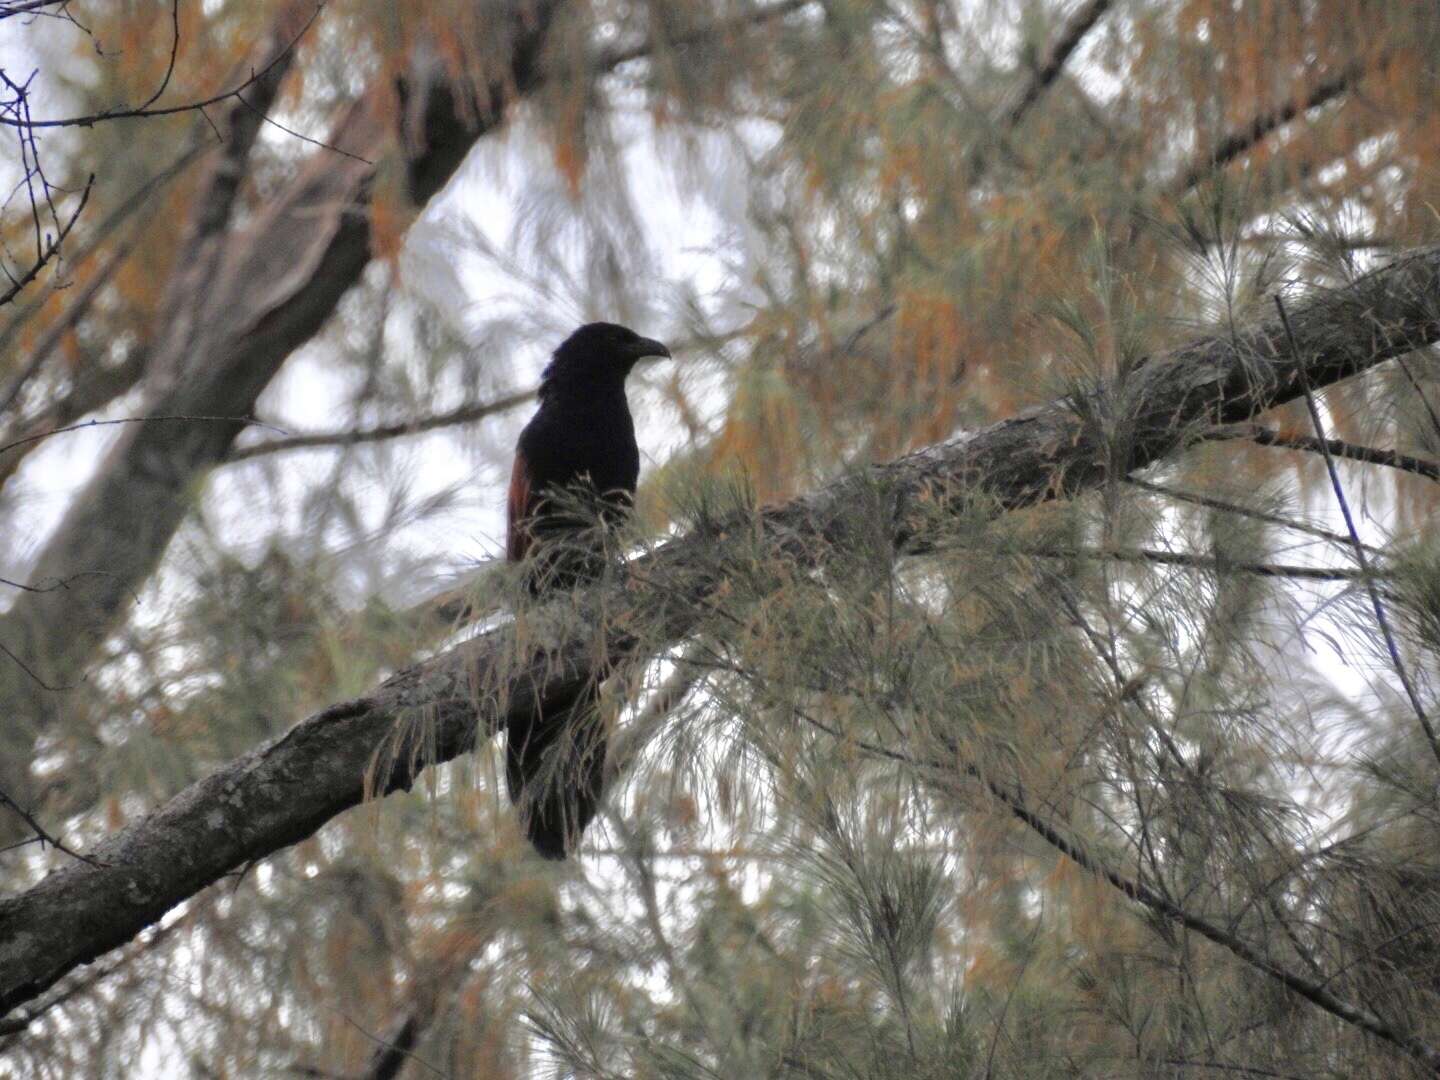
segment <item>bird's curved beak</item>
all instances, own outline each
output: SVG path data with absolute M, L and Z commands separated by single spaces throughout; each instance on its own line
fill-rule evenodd
M 625 351 L 632 360 L 637 360 L 647 357 L 660 357 L 669 358 L 673 355 L 665 344 L 653 339 L 641 338 L 625 346 Z

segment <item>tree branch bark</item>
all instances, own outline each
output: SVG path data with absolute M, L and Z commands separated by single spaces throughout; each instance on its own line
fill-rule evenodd
M 331 706 L 181 792 L 150 815 L 113 835 L 88 853 L 105 866 L 77 863 L 57 871 L 24 894 L 0 900 L 0 1009 L 8 1010 L 36 997 L 68 972 L 124 943 L 171 908 L 239 866 L 292 845 L 362 799 L 408 788 L 427 764 L 453 759 L 500 729 L 576 692 L 594 666 L 638 658 L 642 645 L 628 626 L 647 624 L 646 649 L 679 641 L 702 627 L 706 602 L 717 598 L 725 556 L 751 553 L 758 539 L 766 557 L 820 566 L 854 536 L 856 501 L 880 489 L 895 500 L 890 531 L 896 553 L 922 553 L 937 541 L 925 524 L 939 510 L 983 506 L 990 515 L 1079 494 L 1183 449 L 1212 425 L 1246 421 L 1301 394 L 1303 385 L 1325 386 L 1440 339 L 1440 247 L 1415 251 L 1343 288 L 1319 293 L 1291 307 L 1296 346 L 1292 351 L 1277 320 L 1235 334 L 1203 339 L 1147 361 L 1123 379 L 849 476 L 734 525 L 691 533 L 631 562 L 625 587 L 596 587 L 584 595 L 591 612 L 555 614 L 559 604 L 478 636 L 392 677 L 367 696 Z

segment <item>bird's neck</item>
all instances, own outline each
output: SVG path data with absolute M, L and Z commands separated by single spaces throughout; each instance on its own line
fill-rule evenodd
M 600 376 L 587 376 L 568 373 L 564 376 L 553 375 L 545 381 L 540 390 L 542 408 L 558 412 L 571 413 L 621 409 L 628 413 L 628 404 L 623 379 Z

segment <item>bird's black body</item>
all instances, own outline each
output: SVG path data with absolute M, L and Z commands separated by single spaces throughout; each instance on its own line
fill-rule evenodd
M 529 558 L 527 581 L 532 591 L 568 586 L 597 574 L 602 564 L 582 532 L 593 520 L 582 513 L 579 504 L 586 495 L 600 497 L 602 517 L 611 518 L 628 510 L 638 480 L 639 453 L 624 387 L 625 377 L 641 357 L 670 355 L 664 345 L 610 323 L 593 323 L 579 328 L 557 349 L 540 385 L 540 408 L 520 436 L 508 499 L 507 558 L 517 562 Z M 548 704 L 546 713 L 524 727 L 511 726 L 507 739 L 507 787 L 527 833 L 540 855 L 562 860 L 575 845 L 599 805 L 605 762 L 605 735 L 597 710 L 598 679 L 593 679 L 568 702 Z

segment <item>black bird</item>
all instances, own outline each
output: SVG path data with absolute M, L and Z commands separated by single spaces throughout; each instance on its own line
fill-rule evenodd
M 626 377 L 640 358 L 671 356 L 666 346 L 624 327 L 604 322 L 580 326 L 557 348 L 542 375 L 539 409 L 520 435 L 508 495 L 507 560 L 528 560 L 527 585 L 535 593 L 595 577 L 603 565 L 598 558 L 585 558 L 584 519 L 577 515 L 576 497 L 599 497 L 601 517 L 613 521 L 629 511 L 638 479 L 639 453 L 624 387 Z M 543 857 L 560 860 L 574 849 L 599 805 L 605 762 L 605 734 L 598 712 L 598 678 L 588 682 L 570 701 L 549 704 L 545 713 L 524 726 L 511 725 L 507 737 L 507 787 L 526 834 Z

